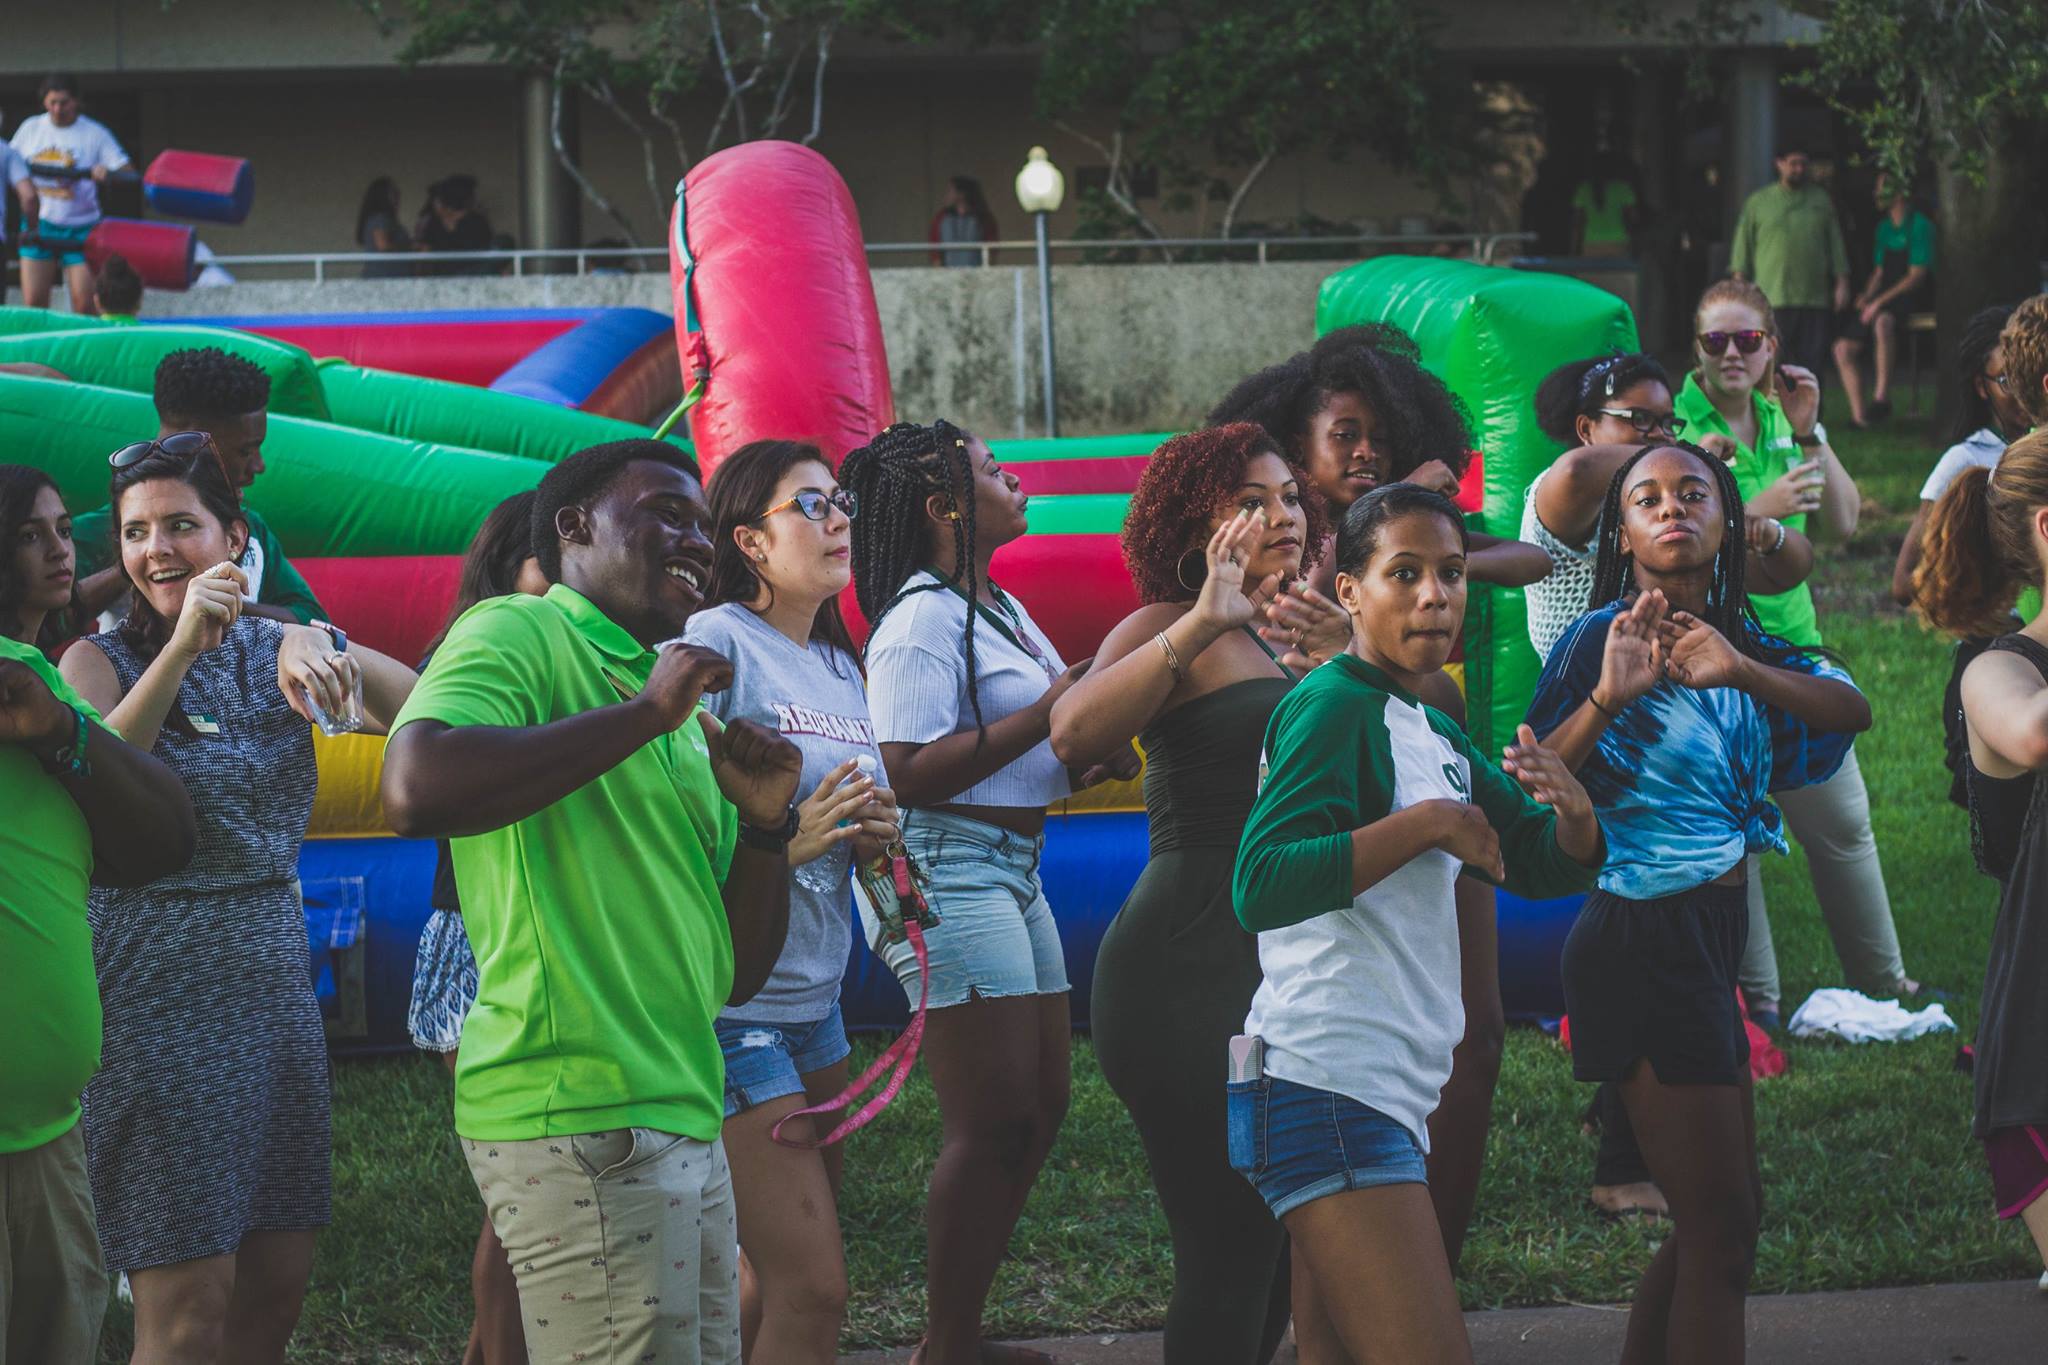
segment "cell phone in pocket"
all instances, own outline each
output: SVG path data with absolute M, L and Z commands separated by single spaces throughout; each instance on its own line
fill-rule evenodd
M 1255 1035 L 1233 1035 L 1229 1041 L 1229 1081 L 1233 1083 L 1260 1080 L 1263 1076 L 1263 1060 L 1264 1048 L 1263 1039 Z

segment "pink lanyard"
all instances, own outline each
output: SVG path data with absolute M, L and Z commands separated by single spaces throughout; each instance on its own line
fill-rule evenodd
M 814 1150 L 840 1141 L 870 1123 L 896 1098 L 913 1070 L 926 1025 L 930 970 L 922 923 L 916 914 L 904 913 L 902 922 L 905 934 L 915 954 L 920 974 L 920 996 L 913 1018 L 902 1034 L 852 1083 L 831 1100 L 787 1114 L 771 1128 L 771 1140 L 786 1147 Z M 784 1139 L 782 1127 L 796 1118 L 828 1114 L 847 1108 L 892 1066 L 894 1070 L 884 1088 L 833 1127 L 825 1136 L 808 1140 Z M 892 872 L 900 906 L 924 908 L 923 901 L 912 882 L 907 858 L 892 858 Z

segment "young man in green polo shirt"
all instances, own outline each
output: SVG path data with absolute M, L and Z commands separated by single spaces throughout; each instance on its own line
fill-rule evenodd
M 213 347 L 171 351 L 159 364 L 154 377 L 154 399 L 160 422 L 159 438 L 181 431 L 201 431 L 210 436 L 231 485 L 241 494 L 265 471 L 262 448 L 266 435 L 270 377 L 252 362 Z M 244 613 L 297 624 L 310 624 L 327 616 L 308 584 L 287 559 L 279 541 L 258 513 L 244 506 L 251 533 L 240 566 L 248 575 L 256 605 L 244 607 Z M 115 606 L 129 591 L 108 507 L 101 507 L 75 516 L 73 528 L 81 606 L 94 616 Z
M 107 1295 L 80 1129 L 79 1094 L 100 1063 L 101 1013 L 87 912 L 87 882 L 136 886 L 183 869 L 193 854 L 197 833 L 192 805 L 179 779 L 158 760 L 118 739 L 34 647 L 0 636 L 0 792 L 7 793 L 8 817 L 0 826 L 0 956 L 6 982 L 0 994 L 0 1198 L 0 1361 L 87 1361 L 93 1359 Z
M 724 1060 L 712 1025 L 723 1006 L 748 1000 L 765 980 L 784 942 L 788 911 L 787 847 L 802 756 L 792 743 L 748 721 L 721 726 L 697 705 L 701 694 L 729 686 L 733 665 L 712 651 L 675 643 L 710 578 L 709 516 L 694 462 L 670 444 L 640 440 L 593 447 L 557 465 L 536 490 L 534 548 L 552 591 L 485 601 L 455 623 L 393 728 L 381 789 L 392 827 L 406 837 L 448 837 L 480 980 L 466 1024 L 456 1080 L 456 1128 L 517 1278 L 534 1360 L 738 1361 L 737 1250 L 730 1181 L 721 1145 Z
M 1829 357 L 1833 315 L 1846 309 L 1850 300 L 1850 265 L 1834 204 L 1827 191 L 1811 181 L 1810 149 L 1800 140 L 1782 142 L 1775 164 L 1779 180 L 1750 194 L 1735 225 L 1729 267 L 1731 274 L 1755 282 L 1774 306 L 1782 345 L 1780 358 L 1819 374 Z
M 1834 357 L 1850 405 L 1851 421 L 1859 428 L 1888 419 L 1891 413 L 1889 391 L 1896 361 L 1901 321 L 1925 306 L 1935 262 L 1935 228 L 1931 220 L 1912 206 L 1905 188 L 1884 171 L 1876 179 L 1875 198 L 1881 213 L 1873 236 L 1873 270 L 1843 321 L 1834 343 Z M 1874 377 L 1868 404 L 1864 398 L 1860 360 L 1865 349 L 1874 349 Z

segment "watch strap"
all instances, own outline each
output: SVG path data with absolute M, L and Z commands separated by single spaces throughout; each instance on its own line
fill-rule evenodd
M 787 808 L 784 821 L 778 827 L 764 828 L 753 825 L 743 819 L 738 824 L 737 837 L 741 844 L 762 851 L 779 853 L 785 851 L 796 835 L 800 822 L 796 806 L 792 803 Z

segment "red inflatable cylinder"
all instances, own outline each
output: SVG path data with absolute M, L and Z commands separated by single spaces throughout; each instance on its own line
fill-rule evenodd
M 148 288 L 184 292 L 196 275 L 194 255 L 196 240 L 194 229 L 183 225 L 106 217 L 91 229 L 86 245 L 87 261 L 96 274 L 111 254 L 123 255 Z
M 753 141 L 724 150 L 700 162 L 685 178 L 671 223 L 671 277 L 685 386 L 703 381 L 703 395 L 689 415 L 694 447 L 707 476 L 729 452 L 756 438 L 814 440 L 834 463 L 895 419 L 887 363 L 855 205 L 840 176 L 821 154 L 793 142 Z
M 164 215 L 240 225 L 247 217 L 253 202 L 253 173 L 247 159 L 167 149 L 154 159 L 143 176 L 144 195 L 151 209 Z

